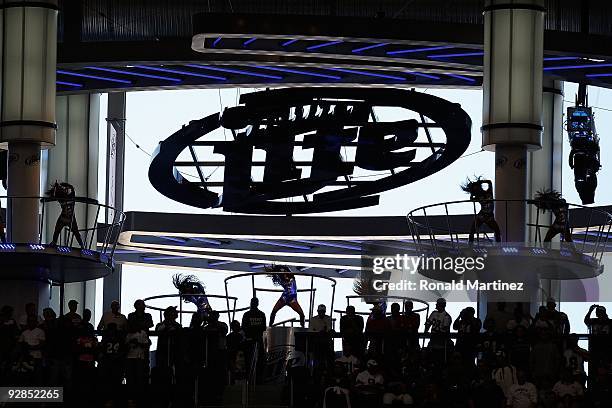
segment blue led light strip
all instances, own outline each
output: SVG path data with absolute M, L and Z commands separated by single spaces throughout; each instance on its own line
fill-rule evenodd
M 476 80 L 472 78 L 460 75 L 454 74 L 445 74 L 451 77 L 463 80 L 469 82 L 476 82 Z
M 300 250 L 311 250 L 312 248 L 307 246 L 292 244 L 285 243 L 274 241 L 254 239 L 246 239 L 244 238 L 239 240 L 248 242 L 268 245 L 288 248 Z
M 608 63 L 603 63 L 601 64 L 579 65 L 558 66 L 550 67 L 546 67 L 545 66 L 544 71 L 565 70 L 581 69 L 594 68 L 608 67 L 612 67 L 612 64 Z
M 334 71 L 347 73 L 352 74 L 367 76 L 371 77 L 375 77 L 387 79 L 405 81 L 406 79 L 407 78 L 395 76 L 383 74 L 379 74 L 365 71 L 360 71 L 347 69 L 335 68 L 325 68 L 325 69 Z
M 563 57 L 546 57 L 542 59 L 545 61 L 557 61 L 570 60 L 574 60 L 578 59 L 578 57 L 574 57 L 567 56 Z
M 413 71 L 405 71 L 405 73 L 411 74 L 416 76 L 421 77 L 427 78 L 435 80 L 439 80 L 442 79 L 438 76 L 422 73 L 417 72 Z
M 462 53 L 448 54 L 428 55 L 427 57 L 432 59 L 439 58 L 448 58 L 476 56 L 483 56 L 485 52 L 469 52 L 467 53 Z
M 254 72 L 250 71 L 246 71 L 233 69 L 214 67 L 195 64 L 187 64 L 188 67 L 203 69 L 221 72 L 257 77 L 269 79 L 282 80 L 283 77 L 264 74 Z
M 191 257 L 185 256 L 153 256 L 151 257 L 142 257 L 141 260 L 143 261 L 147 261 L 166 260 L 175 260 L 184 259 L 188 259 Z
M 317 246 L 324 246 L 337 248 L 351 250 L 358 251 L 362 250 L 360 246 L 356 246 L 339 243 L 328 241 L 322 241 L 302 240 L 296 240 L 294 241 L 299 242 Z
M 263 66 L 256 65 L 252 67 L 262 69 L 290 73 L 309 76 L 318 77 L 328 79 L 337 80 L 341 80 L 343 77 L 317 73 L 301 70 L 297 70 L 293 69 Z
M 160 236 L 160 238 L 170 241 L 180 243 L 186 243 L 187 240 L 183 238 L 179 237 L 164 236 Z
M 602 77 L 608 77 L 612 76 L 612 73 L 602 73 L 600 74 L 589 74 L 585 76 L 591 78 Z
M 56 72 L 61 75 L 65 75 L 85 78 L 113 82 L 125 84 L 132 84 L 132 81 L 112 78 L 105 77 L 87 74 L 85 74 L 74 72 L 62 70 L 57 70 Z
M 221 41 L 222 37 L 218 37 L 214 40 L 213 45 L 213 47 L 216 47 L 220 41 Z
M 438 46 L 434 47 L 420 48 L 413 49 L 399 50 L 393 51 L 389 51 L 385 54 L 390 55 L 398 55 L 410 53 L 415 53 L 429 51 L 433 51 L 446 49 L 455 48 L 452 46 Z
M 257 39 L 258 38 L 254 37 L 252 38 L 251 38 L 243 42 L 243 46 L 245 46 L 245 47 L 257 40 Z
M 286 41 L 281 44 L 282 47 L 285 47 L 290 45 L 300 40 L 296 39 L 292 39 L 287 41 Z
M 221 241 L 213 239 L 202 238 L 198 237 L 190 237 L 189 240 L 192 240 L 204 243 L 216 245 L 222 245 L 223 243 Z
M 56 84 L 60 85 L 76 87 L 83 87 L 83 85 L 81 84 L 68 82 L 60 81 L 56 81 Z
M 391 43 L 385 42 L 387 43 L 383 43 L 375 44 L 358 48 L 351 50 L 352 53 L 359 53 L 364 51 L 373 49 L 386 46 L 387 45 Z
M 188 76 L 198 77 L 210 79 L 226 81 L 228 78 L 217 76 L 209 75 L 181 70 L 164 68 L 155 67 L 147 66 L 137 65 L 136 68 L 154 71 L 170 73 L 178 74 Z
M 306 48 L 306 49 L 310 51 L 326 47 L 339 44 L 343 42 L 342 40 L 338 40 L 336 41 L 332 41 L 315 45 L 310 46 Z
M 128 75 L 147 78 L 163 80 L 177 83 L 182 82 L 182 79 L 170 77 L 154 75 L 134 72 L 115 69 L 110 68 L 96 67 L 88 66 L 84 68 L 105 72 L 115 73 L 123 75 Z
M 210 262 L 209 261 L 208 266 L 213 267 L 234 263 L 236 262 L 234 261 L 224 260 L 226 261 L 222 261 Z

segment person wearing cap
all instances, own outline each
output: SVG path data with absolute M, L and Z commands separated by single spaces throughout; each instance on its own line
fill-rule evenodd
M 328 333 L 333 331 L 332 320 L 330 316 L 326 315 L 326 305 L 320 304 L 317 308 L 317 315 L 311 318 L 309 322 L 309 330 L 315 332 L 324 333 Z
M 98 325 L 98 330 L 106 330 L 110 323 L 114 323 L 117 330 L 121 332 L 125 332 L 127 328 L 127 317 L 120 312 L 120 304 L 118 300 L 112 301 L 110 306 L 111 310 L 105 312 L 102 317 Z
M 355 391 L 359 397 L 361 402 L 361 406 L 367 407 L 372 406 L 379 406 L 382 398 L 382 393 L 384 389 L 384 378 L 378 369 L 378 364 L 376 360 L 367 360 L 366 369 L 358 374 L 355 381 Z
M 134 303 L 134 307 L 135 311 L 129 314 L 128 315 L 128 323 L 136 325 L 140 329 L 146 331 L 150 329 L 154 326 L 151 314 L 145 312 L 146 307 L 145 302 L 141 299 L 137 299 Z

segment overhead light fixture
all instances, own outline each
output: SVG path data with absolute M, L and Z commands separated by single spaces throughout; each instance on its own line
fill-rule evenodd
M 438 58 L 457 58 L 462 57 L 479 56 L 483 56 L 485 52 L 468 52 L 464 53 L 445 54 L 431 55 L 426 56 L 433 59 Z
M 332 41 L 315 45 L 310 46 L 306 48 L 306 49 L 310 51 L 322 48 L 339 44 L 344 42 L 341 40 L 335 40 L 337 41 Z
M 430 51 L 434 51 L 453 48 L 455 47 L 451 46 L 436 46 L 434 47 L 419 48 L 400 50 L 393 51 L 389 51 L 385 54 L 390 55 L 399 55 L 411 53 L 417 53 Z
M 83 85 L 81 84 L 68 82 L 62 81 L 56 81 L 56 84 L 66 86 L 79 87 L 83 87 Z
M 292 39 L 287 41 L 286 41 L 281 44 L 282 47 L 285 47 L 290 45 L 300 40 L 296 39 Z
M 249 71 L 225 68 L 207 66 L 198 64 L 187 64 L 186 66 L 194 68 L 203 69 L 221 72 L 231 73 L 241 75 L 250 76 L 269 79 L 281 80 L 284 78 L 280 76 L 276 76 Z
M 265 69 L 273 71 L 283 72 L 309 76 L 335 80 L 341 80 L 343 77 L 329 75 L 318 73 L 308 71 L 285 68 L 272 67 L 268 66 L 262 66 L 256 65 L 252 67 L 260 69 Z
M 300 250 L 310 250 L 313 248 L 312 247 L 300 245 L 286 243 L 266 240 L 250 239 L 242 239 L 242 241 L 248 242 L 268 245 L 288 248 Z
M 78 72 L 74 72 L 62 70 L 56 70 L 57 74 L 71 76 L 79 77 L 98 80 L 119 83 L 124 84 L 128 84 L 128 85 L 132 84 L 132 81 L 121 79 L 112 78 L 82 73 Z
M 476 80 L 472 78 L 461 75 L 453 74 L 448 73 L 450 74 L 445 74 L 451 77 L 455 78 L 469 82 L 476 82 Z
M 604 64 L 599 63 L 601 64 L 593 64 L 571 65 L 547 67 L 544 68 L 544 71 L 567 70 L 583 69 L 596 68 L 608 67 L 612 67 L 612 64 L 608 63 Z
M 162 72 L 171 73 L 188 76 L 198 77 L 210 79 L 226 81 L 228 78 L 223 77 L 204 74 L 181 70 L 165 68 L 153 67 L 149 66 L 137 65 L 136 68 L 154 71 Z
M 99 71 L 113 73 L 117 73 L 117 74 L 134 76 L 147 78 L 152 79 L 156 79 L 179 83 L 177 82 L 182 82 L 182 79 L 170 77 L 154 75 L 122 70 L 110 68 L 88 66 L 84 68 Z
M 365 76 L 382 78 L 387 79 L 404 81 L 407 79 L 403 77 L 375 73 L 364 71 L 348 69 L 336 68 L 325 68 L 328 70 L 358 75 L 362 75 Z
M 421 77 L 427 78 L 435 80 L 439 80 L 442 79 L 438 76 L 412 71 L 405 71 L 405 73 L 411 74 L 416 76 Z
M 385 42 L 385 43 L 372 44 L 372 45 L 365 46 L 351 50 L 352 53 L 358 53 L 369 50 L 386 46 L 386 45 L 390 44 L 389 42 Z

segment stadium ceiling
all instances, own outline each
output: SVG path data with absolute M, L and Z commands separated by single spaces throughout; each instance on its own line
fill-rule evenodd
M 304 273 L 334 277 L 356 277 L 361 269 L 361 257 L 364 245 L 375 243 L 403 253 L 418 253 L 406 218 L 399 216 L 364 217 L 334 216 L 280 216 L 218 215 L 136 212 L 128 212 L 115 254 L 115 263 L 135 265 L 193 269 L 222 272 L 262 272 L 264 265 L 273 263 L 293 265 Z M 583 242 L 587 245 L 597 245 L 595 232 L 583 228 L 590 223 L 589 212 L 583 209 L 572 209 L 570 213 L 574 242 Z M 452 215 L 453 230 L 466 236 L 460 239 L 466 241 L 474 215 Z M 448 219 L 444 216 L 428 216 L 429 227 L 440 232 L 447 227 Z M 612 211 L 612 206 L 596 207 L 605 211 Z M 603 251 L 609 252 L 612 248 L 608 245 Z
M 424 15 L 416 16 L 406 13 L 389 18 L 390 13 L 372 12 L 371 17 L 339 8 L 333 17 L 310 7 L 298 8 L 301 1 L 277 11 L 270 1 L 248 1 L 228 14 L 218 7 L 205 12 L 205 6 L 191 6 L 178 2 L 173 6 L 154 0 L 144 7 L 136 1 L 117 2 L 100 0 L 96 2 L 82 1 L 80 13 L 66 7 L 60 15 L 60 41 L 58 51 L 58 94 L 131 90 L 233 87 L 320 86 L 336 85 L 473 88 L 481 87 L 483 66 L 483 28 L 476 4 L 461 10 L 450 9 L 446 18 L 427 11 L 444 6 L 441 1 L 432 1 L 421 7 Z M 557 79 L 612 88 L 611 6 L 598 6 L 589 11 L 589 27 L 585 32 L 579 10 L 551 0 L 546 22 L 544 71 L 547 76 Z M 381 2 L 392 8 L 391 1 Z

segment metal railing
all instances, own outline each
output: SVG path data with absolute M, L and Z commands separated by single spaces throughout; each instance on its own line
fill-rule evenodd
M 163 313 L 168 306 L 164 307 L 154 306 L 148 303 L 154 300 L 178 298 L 179 300 L 178 305 L 176 306 L 179 317 L 179 322 L 182 326 L 183 322 L 182 318 L 184 314 L 193 314 L 198 311 L 192 310 L 183 310 L 183 303 L 187 302 L 184 299 L 188 297 L 202 297 L 222 299 L 226 299 L 228 306 L 227 310 L 214 310 L 221 314 L 227 313 L 230 316 L 235 315 L 236 311 L 241 311 L 236 309 L 237 297 L 232 296 L 209 294 L 177 294 L 156 295 L 142 299 L 145 303 L 145 309 L 151 309 L 159 312 L 160 321 L 163 321 Z M 229 303 L 231 300 L 233 303 L 233 308 L 230 308 Z M 231 325 L 231 320 L 227 323 Z
M 526 235 L 525 243 L 532 247 L 549 248 L 553 245 L 589 254 L 599 262 L 606 251 L 612 225 L 612 214 L 600 209 L 576 204 L 567 203 L 565 210 L 566 219 L 564 227 L 568 229 L 573 242 L 546 242 L 545 236 L 553 224 L 557 229 L 558 235 L 562 235 L 555 221 L 556 216 L 548 211 L 544 213 L 537 206 L 535 200 L 484 200 L 478 201 L 462 200 L 434 204 L 421 207 L 408 212 L 407 221 L 416 249 L 421 253 L 436 252 L 440 249 L 449 250 L 458 250 L 466 248 L 484 248 L 500 245 L 493 237 L 494 231 L 482 221 L 482 204 L 489 204 L 495 207 L 495 219 L 501 231 L 501 242 L 508 242 L 509 219 L 508 213 L 518 208 L 524 210 L 527 215 L 525 227 Z M 465 212 L 469 207 L 471 211 Z M 470 238 L 471 228 L 473 232 Z
M 310 289 L 298 289 L 298 292 L 309 292 L 308 316 L 312 316 L 314 309 L 316 292 L 316 288 L 314 287 L 315 279 L 320 279 L 329 281 L 332 289 L 332 295 L 329 310 L 332 311 L 334 305 L 336 286 L 336 280 L 329 277 L 320 275 L 295 272 L 291 272 L 292 275 L 310 277 Z M 284 289 L 276 288 L 271 288 L 257 287 L 255 284 L 255 280 L 256 276 L 261 276 L 269 280 L 268 275 L 270 274 L 263 272 L 265 273 L 247 273 L 239 274 L 228 277 L 224 279 L 226 297 L 229 297 L 228 281 L 246 277 L 251 277 L 252 295 L 253 298 L 257 297 L 257 292 L 269 292 L 282 293 Z M 250 308 L 247 306 L 235 309 L 233 315 L 228 315 L 229 321 L 234 320 L 235 312 L 245 311 Z
M 73 248 L 79 246 L 83 250 L 96 251 L 108 257 L 111 262 L 126 217 L 124 213 L 112 207 L 98 202 L 97 200 L 85 197 L 77 197 L 64 199 L 36 196 L 0 196 L 0 228 L 6 226 L 6 237 L 7 243 L 18 244 L 32 244 L 61 246 Z M 33 205 L 38 205 L 38 212 L 39 234 L 35 242 L 17 242 L 12 239 L 16 232 L 14 222 L 12 222 L 15 209 L 22 205 Z M 106 214 L 107 223 L 98 222 L 101 213 Z

